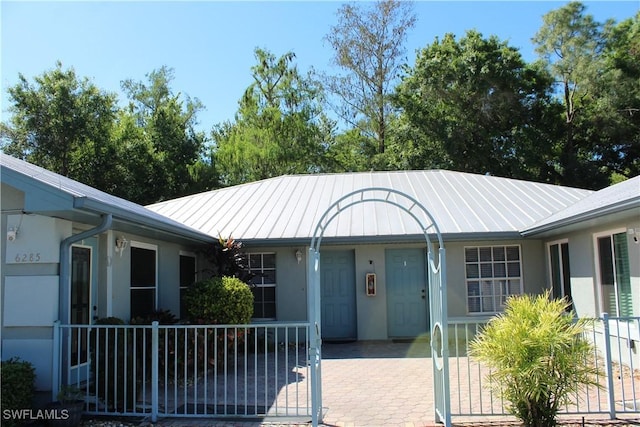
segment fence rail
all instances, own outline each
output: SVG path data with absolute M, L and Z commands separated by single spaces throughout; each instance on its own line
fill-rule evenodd
M 639 341 L 640 317 L 614 318 L 604 314 L 602 318 L 594 319 L 585 335 L 595 345 L 592 360 L 600 372 L 595 381 L 601 386 L 584 386 L 576 393 L 570 396 L 570 403 L 561 408 L 564 414 L 600 414 L 607 415 L 612 419 L 623 413 L 640 413 L 640 349 L 635 347 Z M 449 357 L 451 411 L 454 416 L 477 416 L 508 415 L 507 404 L 490 384 L 487 377 L 490 373 L 489 369 L 468 356 L 469 344 L 482 329 L 489 319 L 485 318 L 474 320 L 464 319 L 448 321 L 450 359 Z
M 265 325 L 227 325 L 221 326 L 177 325 L 70 325 L 54 325 L 54 391 L 62 384 L 74 386 L 83 391 L 87 414 L 145 416 L 154 421 L 159 417 L 263 417 L 267 416 L 312 417 L 312 397 L 309 360 L 309 323 L 272 323 Z M 640 317 L 626 318 L 611 318 L 606 315 L 593 321 L 586 335 L 594 344 L 593 360 L 603 374 L 596 378 L 601 387 L 583 387 L 562 410 L 567 414 L 603 414 L 613 418 L 622 413 L 640 414 L 640 350 L 637 346 L 639 341 Z M 468 356 L 469 343 L 481 330 L 489 319 L 450 319 L 448 323 L 450 403 L 452 416 L 501 416 L 507 414 L 507 404 L 487 381 L 489 370 Z
M 306 379 L 309 375 L 308 323 L 271 323 L 267 325 L 159 325 L 155 322 L 151 325 L 62 325 L 58 323 L 54 326 L 54 349 L 58 349 L 54 361 L 54 390 L 58 390 L 60 383 L 81 389 L 86 405 L 85 412 L 89 414 L 106 415 L 149 416 L 154 421 L 159 417 L 254 417 L 275 416 L 306 417 L 311 415 L 311 394 Z

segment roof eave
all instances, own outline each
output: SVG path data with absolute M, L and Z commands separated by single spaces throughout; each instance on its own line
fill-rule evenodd
M 425 234 L 407 234 L 405 235 L 363 236 L 327 236 L 322 238 L 321 245 L 350 245 L 373 244 L 417 243 L 425 242 Z M 522 235 L 516 231 L 499 231 L 497 232 L 475 232 L 443 233 L 442 237 L 446 247 L 446 242 L 473 241 L 506 240 L 522 240 Z M 311 237 L 297 238 L 293 237 L 273 239 L 265 238 L 247 239 L 237 238 L 246 246 L 271 246 L 275 247 L 284 246 L 309 246 L 311 242 Z M 428 234 L 433 243 L 437 243 L 437 238 L 435 234 Z
M 113 215 L 116 220 L 131 223 L 141 227 L 196 241 L 203 243 L 211 243 L 217 240 L 212 237 L 189 227 L 177 224 L 175 225 L 149 217 L 142 216 L 116 206 L 85 197 L 77 197 L 74 202 L 74 208 L 91 211 L 98 213 L 109 213 Z
M 538 226 L 534 226 L 521 231 L 522 236 L 526 237 L 533 236 L 564 227 L 573 225 L 625 211 L 640 208 L 640 197 L 629 199 L 603 207 L 584 212 L 549 223 Z

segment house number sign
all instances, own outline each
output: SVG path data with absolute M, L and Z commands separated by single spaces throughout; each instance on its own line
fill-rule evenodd
M 15 256 L 14 261 L 17 263 L 37 263 L 41 261 L 41 257 L 40 252 L 36 253 L 30 252 L 32 253 L 17 253 Z

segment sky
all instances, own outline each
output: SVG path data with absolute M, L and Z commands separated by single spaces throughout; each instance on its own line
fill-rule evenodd
M 199 99 L 206 109 L 198 114 L 199 129 L 208 132 L 214 125 L 234 118 L 240 97 L 251 82 L 251 68 L 255 63 L 254 48 L 265 48 L 277 56 L 293 50 L 299 71 L 305 72 L 311 68 L 329 73 L 338 71 L 331 65 L 333 51 L 323 39 L 337 21 L 337 12 L 343 1 L 126 1 L 0 1 L 1 44 L 0 73 L 2 94 L 0 109 L 3 122 L 9 118 L 7 89 L 16 84 L 20 72 L 29 80 L 55 67 L 56 61 L 61 61 L 64 69 L 72 67 L 80 78 L 86 77 L 102 90 L 117 93 L 122 105 L 126 99 L 119 88 L 122 80 L 146 81 L 146 74 L 163 66 L 173 67 L 175 78 L 170 87 L 175 91 Z M 448 32 L 461 38 L 470 29 L 479 30 L 485 37 L 495 35 L 519 50 L 527 62 L 536 58 L 531 39 L 540 28 L 543 15 L 567 3 L 554 1 L 476 1 L 416 1 L 415 6 L 417 21 L 406 42 L 408 64 L 413 66 L 417 52 Z M 618 22 L 633 16 L 640 10 L 640 0 L 623 1 L 584 1 L 588 13 L 601 22 L 611 18 Z

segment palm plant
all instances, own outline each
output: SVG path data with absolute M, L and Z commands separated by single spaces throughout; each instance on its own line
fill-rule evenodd
M 596 381 L 599 373 L 595 363 L 593 346 L 585 337 L 584 333 L 589 323 L 588 319 L 575 319 L 568 311 L 571 303 L 566 299 L 552 299 L 548 293 L 536 296 L 526 295 L 508 298 L 504 313 L 492 319 L 470 345 L 470 356 L 490 367 L 489 381 L 509 404 L 508 410 L 523 422 L 526 427 L 544 427 L 555 426 L 558 412 L 583 385 L 598 385 Z

